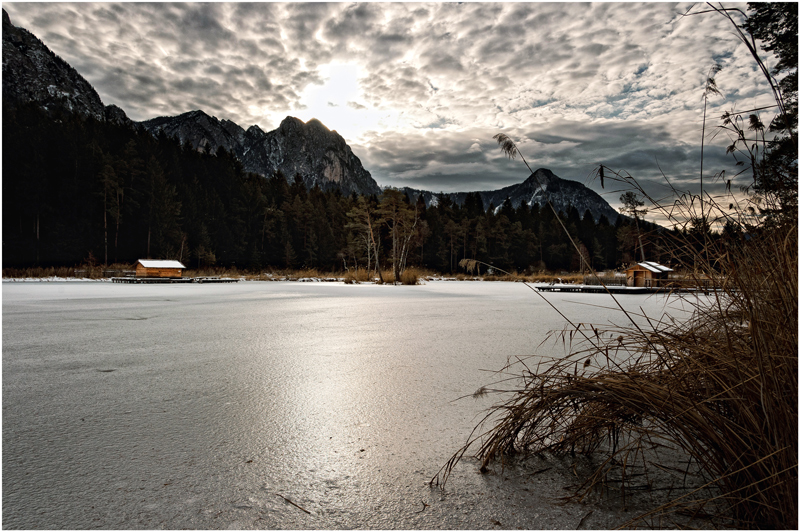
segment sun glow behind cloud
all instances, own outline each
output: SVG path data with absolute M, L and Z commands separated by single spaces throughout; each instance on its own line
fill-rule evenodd
M 349 141 L 358 141 L 367 130 L 380 130 L 397 123 L 397 113 L 390 110 L 378 110 L 365 103 L 364 93 L 360 84 L 360 67 L 351 63 L 332 63 L 319 67 L 320 76 L 325 81 L 322 85 L 310 84 L 300 94 L 299 104 L 295 110 L 297 117 L 306 122 L 314 117 L 338 132 Z

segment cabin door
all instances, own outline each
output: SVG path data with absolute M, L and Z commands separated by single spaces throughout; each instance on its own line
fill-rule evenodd
M 634 286 L 637 287 L 644 287 L 645 285 L 645 276 L 646 272 L 644 271 L 634 271 Z

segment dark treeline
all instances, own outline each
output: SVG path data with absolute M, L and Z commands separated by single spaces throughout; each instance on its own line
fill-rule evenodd
M 223 149 L 215 154 L 199 153 L 170 138 L 65 113 L 50 115 L 32 106 L 3 109 L 3 266 L 74 265 L 91 259 L 100 264 L 131 263 L 141 258 L 181 259 L 189 268 L 215 265 L 243 268 L 315 268 L 326 270 L 384 267 L 401 271 L 407 266 L 418 266 L 442 272 L 455 272 L 462 258 L 476 259 L 510 271 L 581 270 L 589 264 L 596 269 L 612 268 L 642 258 L 638 246 L 641 239 L 648 260 L 666 260 L 664 241 L 669 233 L 639 219 L 639 230 L 632 219 L 621 216 L 615 225 L 572 208 L 559 216 L 582 252 L 575 251 L 550 207 L 504 205 L 484 211 L 478 194 L 469 194 L 461 207 L 442 194 L 430 209 L 421 202 L 413 205 L 405 195 L 390 189 L 379 197 L 342 196 L 338 191 L 307 190 L 299 179 L 288 180 L 280 174 L 267 178 L 244 172 L 239 162 Z

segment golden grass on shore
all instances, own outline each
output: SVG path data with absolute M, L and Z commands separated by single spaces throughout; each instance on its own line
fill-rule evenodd
M 45 278 L 72 278 L 101 279 L 105 277 L 112 277 L 126 271 L 133 271 L 135 266 L 127 264 L 117 264 L 109 265 L 107 269 L 106 267 L 88 264 L 84 264 L 76 266 L 68 266 L 46 267 L 39 266 L 21 267 L 16 268 L 12 267 L 2 269 L 2 276 L 4 279 Z
M 373 272 L 368 272 L 364 269 L 333 272 L 323 272 L 315 268 L 291 269 L 240 270 L 235 267 L 214 266 L 202 268 L 189 268 L 183 271 L 182 277 L 208 277 L 237 278 L 254 281 L 296 281 L 300 279 L 333 280 L 341 280 L 348 284 L 372 282 L 379 282 L 379 277 Z M 422 268 L 410 267 L 405 269 L 398 284 L 417 284 L 421 281 L 444 278 L 466 281 L 476 280 L 506 282 L 550 282 L 581 283 L 584 275 L 574 272 L 540 272 L 533 274 L 502 273 L 474 275 L 459 273 L 451 276 Z M 6 279 L 45 278 L 76 278 L 99 279 L 131 274 L 135 269 L 135 264 L 112 264 L 107 267 L 83 265 L 74 266 L 44 267 L 39 266 L 2 268 L 2 277 Z M 382 270 L 383 282 L 391 285 L 394 281 L 393 270 Z

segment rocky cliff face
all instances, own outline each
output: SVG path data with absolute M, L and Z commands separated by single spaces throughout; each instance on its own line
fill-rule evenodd
M 354 192 L 361 194 L 380 194 L 381 190 L 368 171 L 364 169 L 359 159 L 338 133 L 331 131 L 315 118 L 305 123 L 295 117 L 286 117 L 275 131 L 264 133 L 256 128 L 250 128 L 247 132 L 247 138 L 251 141 L 248 152 L 241 157 L 245 168 L 265 168 L 271 171 L 280 170 L 289 180 L 298 174 L 302 176 L 305 183 L 310 187 L 317 185 L 324 189 L 339 187 L 346 196 Z
M 131 127 L 137 127 L 137 124 L 130 119 L 122 109 L 117 106 L 112 104 L 104 107 L 104 117 L 106 121 L 120 125 L 123 125 Z
M 173 117 L 162 117 L 142 122 L 143 126 L 155 136 L 163 131 L 168 136 L 177 137 L 182 144 L 188 144 L 194 149 L 215 153 L 219 146 L 234 154 L 242 162 L 244 170 L 270 177 L 275 171 L 281 171 L 290 182 L 298 173 L 308 187 L 318 186 L 323 189 L 339 188 L 343 194 L 380 194 L 381 190 L 341 136 L 313 118 L 307 124 L 296 118 L 287 117 L 275 131 L 265 132 L 257 126 L 252 126 L 246 130 L 231 121 L 218 119 L 200 111 L 193 111 Z
M 33 102 L 50 111 L 62 110 L 92 117 L 98 120 L 107 120 L 119 124 L 134 125 L 121 108 L 113 105 L 105 106 L 94 88 L 73 68 L 50 50 L 37 38 L 25 29 L 14 26 L 11 22 L 7 12 L 2 10 L 2 93 L 4 102 L 12 105 Z
M 550 200 L 556 211 L 566 212 L 570 206 L 574 206 L 582 217 L 588 209 L 596 222 L 603 214 L 611 223 L 615 223 L 619 214 L 598 194 L 579 182 L 563 179 L 557 176 L 551 170 L 540 168 L 522 183 L 492 191 L 482 191 L 478 192 L 483 202 L 484 209 L 488 209 L 491 205 L 498 209 L 508 200 L 515 209 L 524 203 L 530 206 L 535 204 L 544 207 Z M 411 189 L 403 189 L 415 200 L 421 194 L 427 205 L 436 204 L 436 195 L 430 192 Z M 454 203 L 463 204 L 467 193 L 453 193 L 447 194 Z
M 60 108 L 94 117 L 99 120 L 104 120 L 104 106 L 98 95 L 91 85 L 69 65 L 45 46 L 40 40 L 24 29 L 15 27 L 11 22 L 7 12 L 3 9 L 2 34 L 3 58 L 2 71 L 3 77 L 2 88 L 4 101 L 12 104 L 17 103 L 35 102 L 46 109 L 53 110 Z
M 214 154 L 220 146 L 230 152 L 236 153 L 241 144 L 239 139 L 245 131 L 231 122 L 221 121 L 214 117 L 208 115 L 202 111 L 196 110 L 172 117 L 160 117 L 145 121 L 140 124 L 148 131 L 156 137 L 162 132 L 168 137 L 175 137 L 184 145 L 189 144 L 193 150 L 204 151 Z

